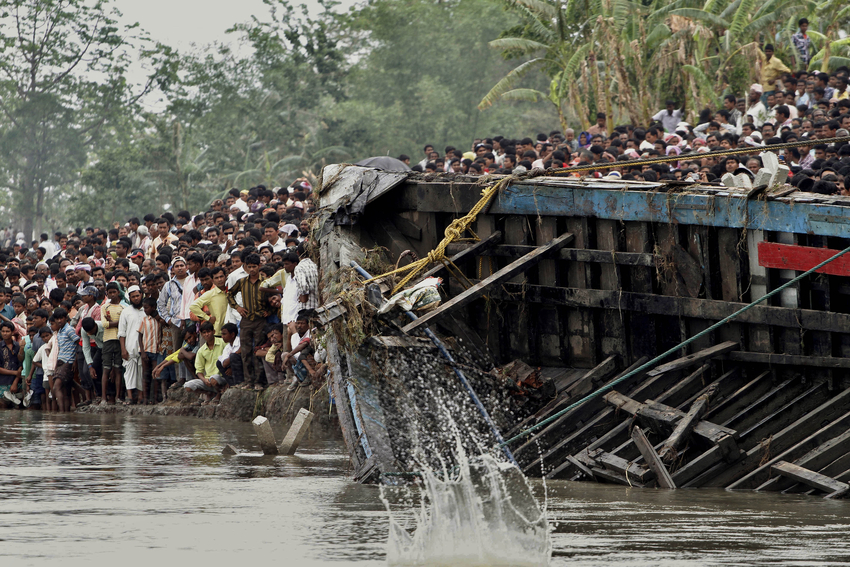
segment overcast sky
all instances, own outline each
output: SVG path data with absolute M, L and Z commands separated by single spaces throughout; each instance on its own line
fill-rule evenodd
M 227 42 L 229 37 L 223 32 L 236 23 L 249 21 L 252 15 L 264 18 L 268 13 L 268 7 L 260 0 L 114 0 L 113 4 L 124 14 L 123 23 L 138 22 L 144 30 L 148 31 L 153 39 L 182 50 L 186 49 L 193 43 L 203 45 L 216 41 Z M 321 9 L 315 0 L 295 0 L 294 5 L 305 4 L 317 13 Z M 352 5 L 353 1 L 342 2 L 345 7 Z
M 270 9 L 260 0 L 113 0 L 113 5 L 124 14 L 119 23 L 127 25 L 138 22 L 141 28 L 149 33 L 151 38 L 184 52 L 192 51 L 194 45 L 200 48 L 215 41 L 235 44 L 239 34 L 228 34 L 224 32 L 235 24 L 250 21 L 252 15 L 265 20 Z M 157 111 L 165 108 L 161 93 L 153 92 L 141 101 L 148 110 Z M 143 83 L 148 72 L 139 66 L 129 68 L 130 81 L 137 83 Z M 316 0 L 293 0 L 294 6 L 307 5 L 312 13 L 320 13 L 321 7 Z M 356 0 L 342 0 L 337 10 L 345 10 L 355 4 Z

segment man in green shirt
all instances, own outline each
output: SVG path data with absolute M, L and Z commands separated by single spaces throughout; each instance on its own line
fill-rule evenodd
M 226 273 L 222 267 L 216 267 L 212 269 L 212 277 L 213 287 L 204 293 L 190 304 L 189 311 L 196 316 L 199 321 L 208 321 L 213 323 L 216 337 L 221 337 L 221 328 L 226 322 L 226 316 L 228 304 L 227 297 L 225 290 L 226 282 Z
M 195 357 L 195 371 L 197 378 L 188 381 L 183 385 L 186 390 L 195 391 L 200 390 L 204 392 L 205 399 L 204 405 L 217 402 L 220 398 L 222 392 L 221 388 L 226 387 L 226 380 L 219 372 L 216 364 L 225 347 L 225 342 L 220 338 L 215 336 L 215 329 L 213 324 L 208 321 L 200 325 L 200 332 L 203 342 Z M 211 398 L 208 392 L 215 393 L 215 398 Z

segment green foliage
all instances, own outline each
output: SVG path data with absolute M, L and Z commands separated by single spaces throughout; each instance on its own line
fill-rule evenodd
M 109 0 L 6 0 L 0 13 L 0 164 L 7 193 L 0 195 L 0 218 L 24 229 L 103 223 L 167 209 L 199 210 L 231 187 L 286 185 L 298 177 L 316 177 L 324 164 L 405 153 L 418 160 L 424 143 L 468 149 L 474 137 L 497 134 L 512 137 L 585 123 L 596 109 L 611 112 L 613 122 L 646 123 L 662 98 L 688 99 L 689 109 L 716 104 L 725 92 L 741 93 L 756 76 L 757 45 L 775 42 L 778 57 L 788 59 L 796 18 L 806 15 L 813 22 L 809 32 L 819 50 L 811 67 L 831 69 L 850 61 L 850 43 L 838 35 L 850 21 L 850 8 L 840 0 L 367 0 L 343 13 L 332 0 L 323 0 L 318 15 L 283 0 L 265 0 L 269 13 L 232 25 L 229 36 L 246 50 L 218 43 L 188 54 L 151 42 L 137 26 L 121 26 Z M 125 73 L 130 64 L 140 60 L 152 70 L 145 84 L 131 86 Z M 167 104 L 165 111 L 145 112 L 137 102 L 154 88 Z
M 7 187 L 11 190 L 25 233 L 40 227 L 45 215 L 45 196 L 47 191 L 55 191 L 75 181 L 76 171 L 85 163 L 87 147 L 102 141 L 101 136 L 113 122 L 119 122 L 152 82 L 134 89 L 124 77 L 128 63 L 141 55 L 134 49 L 148 43 L 133 27 L 119 28 L 116 11 L 110 9 L 107 2 L 87 2 L 83 0 L 6 0 L 0 13 L 0 148 Z M 168 57 L 151 57 L 155 67 L 160 68 Z

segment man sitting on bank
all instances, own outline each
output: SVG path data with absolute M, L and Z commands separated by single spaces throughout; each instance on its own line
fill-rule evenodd
M 195 356 L 195 368 L 196 378 L 188 381 L 184 385 L 185 389 L 191 391 L 203 390 L 205 399 L 202 405 L 216 404 L 220 399 L 222 390 L 227 384 L 225 377 L 219 371 L 217 365 L 218 359 L 222 356 L 225 346 L 224 340 L 215 336 L 215 329 L 213 324 L 207 321 L 201 324 L 200 331 L 203 343 Z M 209 393 L 216 394 L 214 398 Z

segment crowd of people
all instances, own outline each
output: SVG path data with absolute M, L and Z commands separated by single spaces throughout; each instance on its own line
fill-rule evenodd
M 198 403 L 215 404 L 228 387 L 258 389 L 286 381 L 288 388 L 321 385 L 327 373 L 322 346 L 313 340 L 312 315 L 320 303 L 318 266 L 309 258 L 311 222 L 314 212 L 313 187 L 302 177 L 287 188 L 231 190 L 223 200 L 214 200 L 205 212 L 193 216 L 186 211 L 133 218 L 106 229 L 90 227 L 26 242 L 23 234 L 3 230 L 0 266 L 0 399 L 5 406 L 66 412 L 84 404 L 145 404 L 166 401 L 169 387 L 199 392 Z M 735 154 L 734 149 L 756 149 L 773 152 L 791 169 L 790 182 L 800 190 L 824 194 L 850 193 L 850 142 L 825 143 L 832 138 L 850 138 L 850 69 L 841 66 L 832 73 L 791 71 L 766 44 L 760 63 L 761 82 L 752 84 L 744 96 L 726 93 L 719 108 L 702 110 L 693 124 L 686 121 L 686 108 L 669 99 L 648 125 L 611 125 L 603 112 L 586 131 L 559 130 L 519 139 L 496 136 L 474 140 L 470 151 L 447 145 L 441 155 L 431 143 L 424 146 L 424 158 L 416 164 L 405 154 L 398 158 L 417 171 L 462 173 L 469 175 L 517 173 L 530 170 L 588 165 L 581 174 L 627 180 L 713 182 L 730 173 L 754 177 L 764 165 L 757 153 Z M 813 53 L 804 18 L 793 38 L 794 66 L 806 70 Z M 639 163 L 655 157 L 671 158 L 665 163 Z
M 692 123 L 687 122 L 685 105 L 670 99 L 647 125 L 610 124 L 605 113 L 596 114 L 595 123 L 585 131 L 568 130 L 537 134 L 535 138 L 510 139 L 503 136 L 476 139 L 469 150 L 447 145 L 441 155 L 432 144 L 424 145 L 424 158 L 415 164 L 407 154 L 398 157 L 414 170 L 424 172 L 451 172 L 471 175 L 519 173 L 536 168 L 558 168 L 607 164 L 592 175 L 642 181 L 691 180 L 697 182 L 719 181 L 725 173 L 744 174 L 753 179 L 764 163 L 757 153 L 712 155 L 718 151 L 739 149 L 773 151 L 791 171 L 791 183 L 801 190 L 824 194 L 847 194 L 850 189 L 850 142 L 824 144 L 825 139 L 850 137 L 850 69 L 841 66 L 831 74 L 801 70 L 794 72 L 774 55 L 774 46 L 765 44 L 760 63 L 760 82 L 752 84 L 747 93 L 724 95 L 720 107 L 703 109 Z M 798 31 L 793 37 L 794 65 L 805 70 L 814 53 L 807 31 L 808 21 L 801 18 Z M 612 168 L 609 164 L 659 157 L 671 158 L 671 162 L 656 164 L 634 164 Z M 771 150 L 771 145 L 799 143 L 799 147 Z
M 312 186 L 303 177 L 288 187 L 271 190 L 263 186 L 241 191 L 235 189 L 211 203 L 208 210 L 194 216 L 185 211 L 133 218 L 109 228 L 89 228 L 40 235 L 40 240 L 27 242 L 22 234 L 3 230 L 0 267 L 0 403 L 8 408 L 66 412 L 85 404 L 149 404 L 167 401 L 169 389 L 183 388 L 197 393 L 196 404 L 215 404 L 229 387 L 258 390 L 272 384 L 287 383 L 288 389 L 322 386 L 326 372 L 323 348 L 313 338 L 312 316 L 319 304 L 318 267 L 310 257 L 311 220 L 315 212 Z

